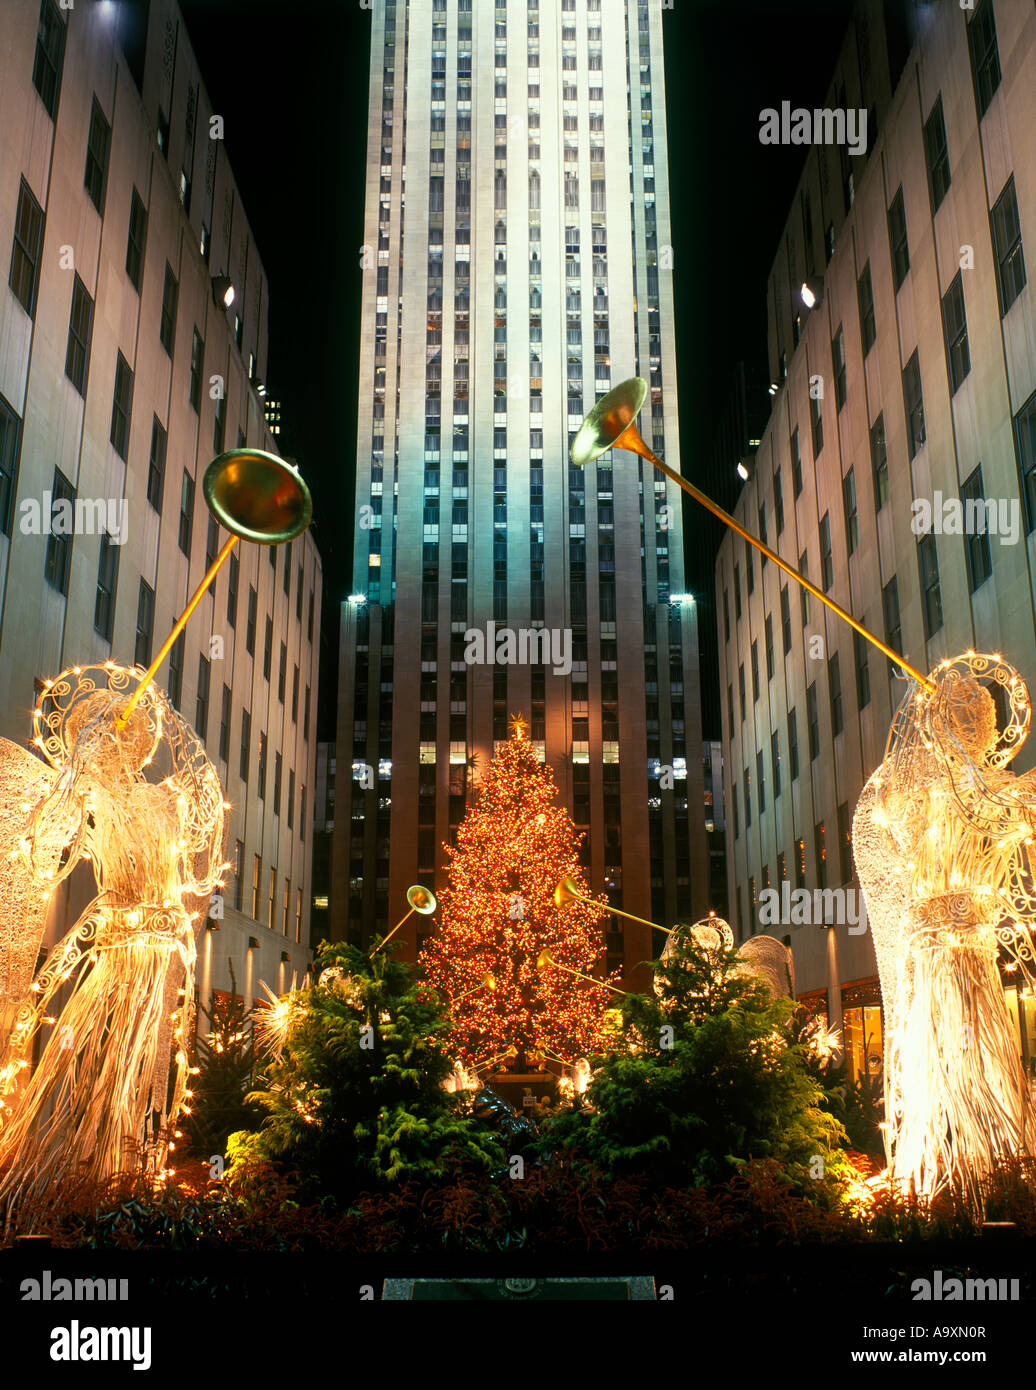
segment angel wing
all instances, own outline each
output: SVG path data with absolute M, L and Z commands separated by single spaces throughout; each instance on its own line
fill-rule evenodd
M 29 989 L 34 975 L 49 908 L 26 856 L 20 851 L 32 810 L 54 790 L 59 774 L 16 743 L 0 738 L 0 1025 L 6 1023 L 8 1011 L 17 1006 Z M 55 826 L 35 842 L 35 869 L 56 875 L 68 828 Z M 6 1030 L 0 1029 L 0 1051 L 6 1038 Z
M 882 773 L 880 767 L 866 783 L 858 801 L 853 821 L 852 837 L 853 853 L 873 940 L 886 1016 L 891 1013 L 895 1001 L 898 964 L 902 958 L 903 923 L 910 896 L 908 873 L 902 855 L 891 852 L 890 837 L 876 818 L 878 780 Z

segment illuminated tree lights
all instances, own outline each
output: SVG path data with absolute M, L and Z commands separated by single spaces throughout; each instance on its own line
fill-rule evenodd
M 449 885 L 438 894 L 440 924 L 420 956 L 430 981 L 450 1004 L 455 1056 L 472 1066 L 515 1045 L 527 1060 L 536 1051 L 573 1059 L 603 1049 L 602 1017 L 614 999 L 603 983 L 583 981 L 561 969 L 537 970 L 537 957 L 546 949 L 554 961 L 592 976 L 604 953 L 602 923 L 606 900 L 556 907 L 553 892 L 567 875 L 588 895 L 578 862 L 579 837 L 566 811 L 557 804 L 557 788 L 549 768 L 539 761 L 522 720 L 515 719 L 510 737 L 497 751 L 482 778 L 478 799 L 460 826 L 455 847 L 447 847 Z M 492 975 L 494 988 L 484 983 Z
M 1031 708 L 1025 683 L 1001 657 L 969 654 L 942 663 L 933 674 L 934 693 L 912 685 L 895 716 L 884 761 L 863 789 L 854 818 L 853 849 L 875 940 L 886 1020 L 886 1137 L 890 1181 L 929 1197 L 948 1184 L 968 1194 L 974 1206 L 981 1206 L 980 1180 L 1008 1157 L 1036 1153 L 1036 1116 L 1014 1039 L 998 968 L 998 950 L 1004 950 L 1031 985 L 1036 977 L 1032 935 L 1035 911 L 1033 835 L 1036 822 L 1036 772 L 1017 777 L 1006 769 L 1028 732 Z M 1000 690 L 1008 716 L 1006 729 L 998 735 L 994 700 L 982 679 Z

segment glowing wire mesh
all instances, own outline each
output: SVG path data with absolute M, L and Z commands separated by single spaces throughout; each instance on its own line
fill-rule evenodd
M 115 724 L 142 672 L 110 664 L 64 671 L 48 688 L 35 713 L 35 740 L 56 773 L 30 808 L 13 816 L 20 829 L 18 868 L 42 902 L 83 858 L 92 864 L 98 891 L 16 1006 L 13 1024 L 0 1039 L 0 1076 L 27 1063 L 36 1034 L 43 1034 L 39 1063 L 0 1120 L 0 1197 L 43 1193 L 72 1172 L 98 1181 L 138 1165 L 141 1153 L 152 1169 L 165 1165 L 168 1129 L 187 1097 L 186 1034 L 192 1011 L 196 930 L 223 871 L 224 800 L 218 777 L 197 737 L 156 686 L 150 686 L 123 730 Z M 18 905 L 4 900 L 5 935 L 17 935 Z M 55 844 L 68 848 L 60 867 L 55 864 Z
M 998 947 L 1012 957 L 1030 983 L 1034 979 L 1033 927 L 1036 916 L 1032 841 L 1036 812 L 1036 772 L 1017 777 L 1005 769 L 1027 734 L 1031 715 L 1027 688 L 1015 670 L 999 657 L 971 653 L 942 663 L 933 674 L 934 694 L 912 683 L 893 720 L 884 760 L 863 789 L 853 822 L 853 850 L 873 932 L 885 1011 L 886 1140 L 890 1179 L 928 1197 L 950 1183 L 980 1205 L 979 1180 L 1007 1156 L 1033 1153 L 1036 1117 L 1013 1034 L 997 963 Z M 983 682 L 990 682 L 1004 694 L 1008 726 L 998 735 L 994 700 Z

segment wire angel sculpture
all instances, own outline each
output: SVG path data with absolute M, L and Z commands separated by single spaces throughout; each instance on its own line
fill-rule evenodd
M 928 1198 L 947 1185 L 962 1191 L 976 1210 L 982 1210 L 981 1179 L 1009 1156 L 1034 1154 L 1036 1114 L 1007 1007 L 998 966 L 1000 950 L 1010 957 L 1028 982 L 1036 980 L 1033 940 L 1036 915 L 1032 841 L 1036 822 L 1036 772 L 1017 776 L 1007 769 L 1027 734 L 1032 713 L 1025 681 L 998 655 L 970 654 L 943 662 L 932 674 L 933 692 L 913 681 L 894 718 L 883 762 L 864 786 L 853 820 L 853 850 L 873 932 L 885 1012 L 885 1140 L 891 1181 Z M 1007 725 L 1001 734 L 990 684 L 1003 695 Z
M 26 924 L 19 920 L 19 900 L 4 900 L 1 939 L 18 968 L 8 970 L 0 1056 L 0 1198 L 41 1197 L 65 1176 L 104 1179 L 144 1163 L 155 1172 L 164 1168 L 171 1126 L 188 1095 L 187 1029 L 192 1018 L 197 928 L 221 879 L 225 802 L 218 777 L 197 736 L 156 686 L 149 686 L 124 728 L 116 722 L 143 672 L 110 664 L 67 670 L 47 685 L 34 715 L 35 741 L 50 766 L 34 801 L 24 799 L 0 831 L 5 846 L 18 833 L 6 866 L 29 909 Z M 98 891 L 33 980 L 25 962 L 39 944 L 40 906 L 84 859 L 92 864 Z M 36 1068 L 30 1068 L 34 1043 L 40 1050 Z

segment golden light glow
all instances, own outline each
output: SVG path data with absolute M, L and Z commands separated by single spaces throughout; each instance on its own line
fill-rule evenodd
M 97 1182 L 144 1165 L 154 1173 L 163 1170 L 170 1128 L 188 1095 L 184 1026 L 193 1008 L 196 899 L 209 900 L 221 864 L 224 827 L 222 788 L 200 742 L 159 689 L 150 687 L 125 725 L 117 719 L 140 672 L 110 663 L 71 669 L 49 683 L 35 718 L 35 738 L 50 764 L 46 781 L 16 833 L 28 841 L 20 891 L 39 903 L 85 859 L 93 864 L 99 890 L 32 982 L 21 979 L 21 996 L 0 999 L 12 1024 L 0 1041 L 0 1090 L 9 1104 L 0 1116 L 0 1199 L 44 1194 L 69 1172 Z M 58 1020 L 42 1037 L 38 1064 L 21 1089 L 15 1077 L 46 1019 Z M 164 780 L 153 780 L 144 770 L 153 763 Z M 167 1104 L 167 1077 L 172 1069 L 172 1094 Z
M 948 1184 L 966 1193 L 974 1208 L 981 1208 L 980 1180 L 1006 1158 L 1032 1152 L 1036 1118 L 996 963 L 1002 948 L 1030 984 L 1036 977 L 1033 936 L 1036 913 L 1032 851 L 1027 843 L 1036 824 L 1036 773 L 1014 776 L 1006 768 L 1027 735 L 1032 713 L 1025 683 L 999 656 L 968 653 L 936 667 L 932 695 L 909 690 L 894 719 L 883 763 L 864 788 L 853 821 L 853 849 L 875 943 L 885 1012 L 886 1146 L 891 1184 L 929 1198 Z M 1003 691 L 1008 723 L 1000 733 L 990 685 Z

